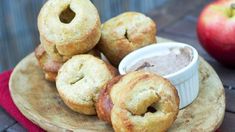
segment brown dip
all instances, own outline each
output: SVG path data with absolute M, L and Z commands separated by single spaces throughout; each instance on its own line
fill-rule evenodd
M 128 72 L 140 70 L 148 71 L 156 73 L 162 75 L 162 76 L 170 74 L 175 72 L 187 66 L 192 60 L 192 51 L 190 48 L 186 47 L 181 48 L 175 47 L 177 48 L 171 48 L 168 53 L 151 57 L 150 58 L 146 58 L 139 61 L 135 64 L 129 68 Z

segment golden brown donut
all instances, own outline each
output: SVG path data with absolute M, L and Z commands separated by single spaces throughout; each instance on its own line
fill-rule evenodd
M 110 98 L 110 94 L 109 96 L 112 86 L 118 82 L 122 77 L 122 75 L 118 75 L 120 76 L 117 76 L 110 80 L 104 87 L 100 92 L 99 99 L 98 97 L 98 102 L 96 104 L 97 116 L 98 114 L 99 119 L 103 120 L 109 123 L 111 123 L 111 115 L 110 115 L 113 105 L 113 104 Z
M 55 81 L 57 74 L 57 73 L 59 69 L 63 64 L 62 62 L 55 61 L 46 53 L 45 49 L 44 49 L 42 44 L 40 44 L 35 50 L 35 55 L 38 61 L 39 65 L 42 69 L 45 75 L 45 79 L 46 79 L 50 81 Z
M 48 0 L 41 9 L 38 18 L 38 27 L 40 35 L 40 40 L 48 54 L 55 60 L 58 61 L 63 62 L 74 55 L 79 54 L 85 53 L 92 49 L 96 45 L 100 38 L 101 34 L 101 27 L 99 15 L 97 10 L 93 4 L 88 0 Z
M 100 93 L 98 101 L 96 105 L 97 109 L 97 113 L 99 118 L 111 123 L 115 131 L 134 132 L 148 131 L 151 132 L 163 132 L 167 130 L 171 126 L 175 120 L 179 111 L 179 99 L 177 91 L 175 87 L 167 80 L 162 77 L 155 74 L 143 71 L 135 71 L 127 74 L 123 76 L 116 77 L 108 82 L 105 87 Z
M 64 64 L 60 69 L 58 73 L 58 75 L 56 79 L 56 86 L 60 96 L 68 107 L 77 112 L 88 115 L 96 115 L 95 104 L 98 98 L 99 92 L 107 82 L 115 76 L 117 75 L 117 70 L 113 67 L 102 60 L 95 57 L 91 55 L 77 55 L 75 56 L 74 56 L 66 62 Z
M 102 23 L 101 32 L 101 37 L 99 42 L 97 46 L 100 51 L 104 53 L 104 54 L 113 65 L 118 66 L 118 65 L 122 58 L 132 51 L 150 44 L 156 43 L 156 25 L 153 20 L 152 20 L 148 17 L 140 13 L 134 12 L 125 12 L 107 21 L 103 24 Z
M 59 62 L 52 59 L 47 53 L 43 47 L 43 46 L 41 43 L 35 50 L 35 55 L 38 61 L 39 65 L 42 69 L 45 75 L 45 79 L 49 80 L 50 81 L 55 81 L 57 74 L 57 73 L 59 69 L 63 64 L 63 62 Z M 94 49 L 90 50 L 87 54 L 90 54 L 95 56 L 96 57 L 100 58 L 101 56 L 100 52 L 98 51 L 99 50 Z

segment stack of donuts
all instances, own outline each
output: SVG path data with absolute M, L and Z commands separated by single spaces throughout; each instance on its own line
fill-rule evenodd
M 152 73 L 141 71 L 131 72 L 125 75 L 119 75 L 116 68 L 124 57 L 129 53 L 144 46 L 156 43 L 156 25 L 153 20 L 143 14 L 136 12 L 129 12 L 123 13 L 101 24 L 99 15 L 95 6 L 88 0 L 48 0 L 44 5 L 41 10 L 38 17 L 38 27 L 40 35 L 40 40 L 41 44 L 35 49 L 35 55 L 41 68 L 45 75 L 45 79 L 51 81 L 55 81 L 58 92 L 60 96 L 66 105 L 73 110 L 81 114 L 90 115 L 98 115 L 99 118 L 111 124 L 115 131 L 151 131 L 158 132 L 166 131 L 172 124 L 176 118 L 179 110 L 179 98 L 175 87 L 167 80 L 162 77 Z M 105 57 L 108 61 L 101 60 Z
M 48 0 L 45 4 L 41 9 L 38 18 L 38 26 L 40 37 L 41 46 L 40 44 L 35 51 L 36 56 L 45 74 L 46 79 L 53 81 L 55 81 L 57 74 L 58 70 L 62 64 L 75 55 L 88 53 L 93 54 L 99 57 L 100 56 L 97 50 L 93 49 L 100 39 L 101 33 L 101 24 L 98 12 L 94 5 L 88 0 Z

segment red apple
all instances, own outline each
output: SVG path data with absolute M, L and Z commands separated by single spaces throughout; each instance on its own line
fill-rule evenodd
M 211 3 L 205 7 L 203 11 L 202 11 L 198 20 L 197 29 L 197 34 L 200 42 L 207 52 L 218 61 L 228 66 L 235 68 L 235 0 L 219 0 L 221 1 L 216 1 Z

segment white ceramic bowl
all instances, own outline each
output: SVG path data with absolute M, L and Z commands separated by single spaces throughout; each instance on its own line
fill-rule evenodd
M 139 61 L 145 58 L 147 58 L 155 56 L 160 55 L 165 51 L 169 51 L 169 48 L 178 47 L 189 47 L 192 51 L 193 57 L 191 62 L 185 67 L 171 74 L 169 74 L 165 76 L 162 77 L 164 77 L 171 81 L 172 83 L 176 88 L 177 89 L 180 100 L 180 105 L 179 107 L 180 109 L 188 105 L 193 102 L 197 96 L 199 91 L 199 87 L 198 68 L 198 54 L 196 50 L 196 49 L 189 45 L 183 43 L 169 42 L 163 42 L 165 43 L 160 43 L 147 46 L 139 49 L 132 52 L 126 56 L 124 58 L 120 63 L 119 66 L 119 71 L 122 75 L 128 73 L 125 71 L 129 71 L 129 68 L 135 64 Z

